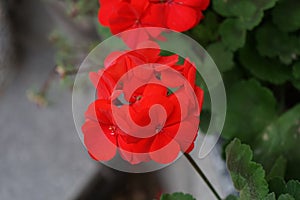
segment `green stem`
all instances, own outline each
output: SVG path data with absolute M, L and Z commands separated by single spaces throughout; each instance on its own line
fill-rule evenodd
M 218 193 L 217 193 L 215 189 L 210 182 L 203 172 L 194 160 L 189 154 L 185 153 L 184 154 L 185 156 L 190 163 L 196 171 L 204 181 L 207 185 L 218 200 L 222 200 Z

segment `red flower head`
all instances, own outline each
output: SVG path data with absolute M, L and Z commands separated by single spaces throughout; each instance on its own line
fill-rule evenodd
M 195 83 L 196 68 L 187 59 L 183 65 L 176 65 L 178 59 L 178 55 L 166 56 L 160 56 L 160 49 L 140 49 L 134 51 L 112 54 L 106 61 L 105 68 L 97 72 L 91 72 L 90 77 L 97 90 L 97 100 L 90 105 L 85 115 L 86 121 L 82 127 L 84 135 L 84 142 L 91 156 L 95 159 L 101 161 L 106 161 L 111 160 L 118 151 L 122 158 L 132 164 L 136 164 L 153 160 L 159 163 L 169 163 L 173 161 L 177 158 L 180 151 L 185 152 L 191 151 L 193 147 L 193 143 L 198 131 L 199 116 L 203 98 L 203 92 Z M 173 77 L 176 84 L 170 80 L 170 76 Z M 121 55 L 115 59 L 115 55 Z
M 164 27 L 180 32 L 186 31 L 196 26 L 203 17 L 202 11 L 208 7 L 210 0 L 149 0 L 150 2 L 149 8 L 148 12 L 152 14 L 152 16 L 160 16 L 163 21 Z
M 202 12 L 204 10 L 208 7 L 210 0 L 100 0 L 99 20 L 102 25 L 110 27 L 112 33 L 116 34 L 129 29 L 143 27 L 158 27 L 167 28 L 181 32 L 188 30 L 196 26 L 203 17 Z M 145 38 L 147 34 L 149 37 L 156 37 L 160 34 L 156 31 L 149 33 L 143 33 Z

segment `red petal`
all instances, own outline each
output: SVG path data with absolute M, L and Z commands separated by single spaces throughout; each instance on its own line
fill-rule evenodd
M 89 77 L 91 81 L 95 88 L 97 88 L 100 77 L 98 73 L 96 72 L 90 72 L 89 75 Z
M 167 27 L 171 29 L 176 31 L 183 32 L 188 30 L 194 27 L 198 23 L 200 19 L 199 18 L 200 13 L 195 9 L 183 5 L 175 4 L 170 4 L 172 5 L 167 6 L 167 22 L 166 20 Z
M 199 115 L 202 109 L 204 97 L 204 92 L 200 87 L 196 86 L 195 89 L 195 93 L 198 101 L 199 111 Z
M 208 7 L 210 3 L 210 0 L 202 0 L 201 3 L 200 9 L 202 10 L 206 10 Z
M 113 65 L 111 64 L 117 61 L 117 60 L 122 58 L 122 55 L 126 55 L 126 52 L 118 51 L 116 51 L 111 53 L 105 58 L 104 63 L 104 67 L 106 67 L 106 68 L 110 66 L 111 65 Z
M 209 4 L 209 0 L 173 0 L 173 2 L 179 4 L 192 7 L 201 7 L 201 10 L 205 10 Z
M 170 69 L 166 69 L 166 70 L 161 71 L 161 82 L 168 87 L 173 88 L 177 88 L 183 86 L 183 85 L 185 81 L 184 77 L 178 72 L 173 71 L 175 70 Z
M 167 56 L 161 56 L 157 61 L 157 63 L 169 66 L 170 67 L 174 65 L 178 62 L 179 57 L 176 53 L 175 55 Z
M 82 130 L 84 134 L 84 143 L 88 151 L 92 156 L 95 159 L 101 161 L 106 161 L 110 160 L 115 156 L 116 152 L 116 142 L 115 137 L 111 136 L 110 138 L 106 137 L 108 136 L 103 132 L 106 131 L 101 129 L 99 124 L 95 122 L 89 120 L 85 122 L 86 123 L 82 126 Z
M 143 162 L 147 162 L 151 160 L 149 154 L 147 153 L 137 153 L 121 150 L 123 149 L 119 149 L 120 154 L 123 159 L 127 161 L 131 164 L 133 165 L 138 164 Z
M 135 49 L 141 44 L 147 41 L 149 41 L 149 34 L 146 28 L 141 27 L 141 24 L 136 24 L 136 19 L 135 19 L 132 26 L 125 29 L 134 28 L 140 28 L 138 29 L 132 29 L 134 30 L 124 32 L 120 35 L 123 40 L 130 48 Z M 123 30 L 125 30 L 124 28 Z
M 186 151 L 191 145 L 194 141 L 196 137 L 198 132 L 199 122 L 199 118 L 194 116 L 190 116 L 190 117 L 180 123 L 180 126 L 177 132 L 175 137 L 173 136 L 174 138 L 180 146 L 182 151 Z
M 150 3 L 149 7 L 147 8 L 147 12 L 145 12 L 143 17 L 141 21 L 144 26 L 153 27 L 165 27 L 165 5 L 163 4 Z M 150 35 L 155 35 L 157 36 L 161 33 L 157 34 L 154 33 Z M 155 30 L 154 28 L 153 30 Z
M 98 15 L 98 18 L 101 24 L 105 26 L 109 26 L 109 19 L 114 12 L 116 11 L 115 9 L 117 6 L 121 1 L 119 0 L 108 0 L 110 1 L 104 0 L 100 0 L 100 7 Z
M 116 9 L 117 11 L 112 14 L 109 20 L 110 27 L 111 31 L 113 34 L 117 34 L 123 31 L 131 28 L 134 27 L 134 26 L 136 22 L 139 18 L 139 15 L 135 9 L 128 3 L 119 3 Z
M 159 46 L 157 43 L 150 41 L 146 41 L 138 44 L 137 47 L 138 49 L 132 52 L 132 55 L 137 57 L 144 61 L 145 64 L 154 63 L 159 57 L 160 51 L 161 51 Z
M 141 14 L 143 13 L 148 6 L 149 5 L 149 1 L 147 0 L 131 0 L 130 3 L 137 11 L 138 12 Z
M 109 100 L 96 100 L 96 101 L 90 104 L 85 114 L 85 118 L 90 119 L 96 121 L 98 121 L 103 124 L 111 125 L 113 124 L 112 119 L 112 117 L 111 104 Z
M 120 151 L 122 150 L 125 151 L 135 153 L 148 153 L 150 149 L 150 147 L 152 143 L 154 138 L 153 137 L 149 138 L 137 138 L 127 135 L 129 136 L 124 135 L 126 136 L 119 136 L 118 139 L 118 143 Z M 129 141 L 132 140 L 133 138 L 133 141 Z
M 155 146 L 159 143 L 160 143 L 166 139 L 166 136 L 162 136 L 161 134 L 156 137 L 150 150 L 150 157 L 155 161 L 162 164 L 168 164 L 172 162 L 177 158 L 180 151 L 180 148 L 178 144 L 175 140 L 171 140 L 168 144 L 158 150 L 154 151 L 151 150 L 152 149 L 156 149 L 157 147 Z

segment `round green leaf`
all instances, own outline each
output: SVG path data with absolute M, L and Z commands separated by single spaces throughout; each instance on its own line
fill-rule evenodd
M 233 52 L 226 48 L 221 42 L 216 42 L 218 43 L 211 44 L 207 49 L 208 52 L 213 59 L 220 71 L 223 72 L 227 71 L 233 68 L 234 67 L 233 56 Z
M 241 26 L 240 21 L 239 19 L 230 18 L 228 19 L 227 19 L 221 24 L 220 29 L 220 33 L 222 40 L 222 41 L 226 47 L 233 51 L 234 51 L 240 48 L 245 44 L 246 36 L 246 30 Z
M 273 20 L 273 21 L 278 27 L 280 29 L 283 31 L 292 32 L 297 30 L 300 29 L 300 1 L 296 0 L 280 0 L 272 12 Z
M 239 50 L 239 59 L 243 67 L 244 67 L 250 71 L 253 75 L 262 80 L 270 82 L 274 84 L 282 84 L 291 79 L 292 73 L 292 69 L 282 64 L 276 59 L 267 59 L 259 55 L 254 45 L 255 45 L 255 41 L 250 38 L 242 49 Z
M 247 141 L 251 143 L 257 134 L 261 132 L 265 127 L 267 125 L 273 121 L 276 116 L 276 102 L 274 97 L 271 91 L 267 88 L 261 86 L 259 82 L 253 79 L 248 81 L 242 81 L 238 82 L 231 87 L 227 91 L 228 102 L 226 122 L 223 131 L 222 136 L 229 139 L 235 137 L 239 138 L 243 141 Z

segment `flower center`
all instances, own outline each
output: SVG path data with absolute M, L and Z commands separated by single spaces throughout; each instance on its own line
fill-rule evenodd
M 113 135 L 115 134 L 116 128 L 115 126 L 109 126 L 108 130 L 109 129 L 110 130 L 110 134 Z
M 142 95 L 139 95 L 136 97 L 136 101 L 138 101 L 142 99 Z

